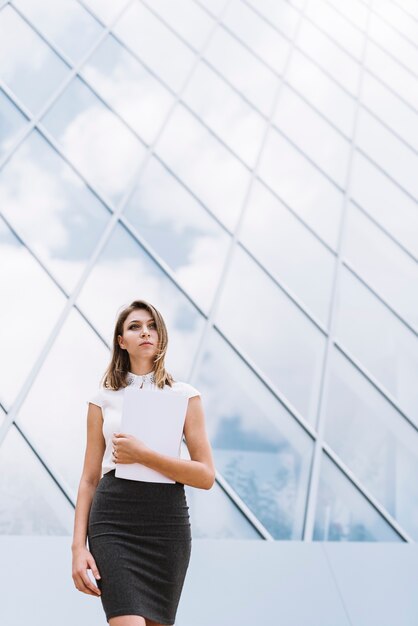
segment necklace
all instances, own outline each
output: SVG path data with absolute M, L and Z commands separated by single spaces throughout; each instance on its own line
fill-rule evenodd
M 129 384 L 137 385 L 138 384 L 140 388 L 143 388 L 144 384 L 152 385 L 155 384 L 155 379 L 154 370 L 144 375 L 137 375 L 133 373 L 128 371 L 127 379 Z

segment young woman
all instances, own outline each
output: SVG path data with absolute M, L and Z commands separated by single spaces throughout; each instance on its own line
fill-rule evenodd
M 72 575 L 75 586 L 81 592 L 100 597 L 107 621 L 112 626 L 173 626 L 191 554 L 191 530 L 184 484 L 203 489 L 210 489 L 216 479 L 211 447 L 207 437 L 203 407 L 199 391 L 190 384 L 174 380 L 164 367 L 168 338 L 165 322 L 154 306 L 143 300 L 136 300 L 119 314 L 114 331 L 112 357 L 97 394 L 88 401 L 86 451 L 76 504 L 72 548 Z M 124 391 L 128 384 L 161 392 L 183 394 L 189 398 L 184 427 L 184 433 L 191 461 L 163 455 L 149 448 L 140 440 L 120 430 Z M 175 483 L 151 482 L 122 479 L 115 476 L 116 463 L 140 463 L 169 477 Z M 90 568 L 97 581 L 97 587 L 86 573 Z

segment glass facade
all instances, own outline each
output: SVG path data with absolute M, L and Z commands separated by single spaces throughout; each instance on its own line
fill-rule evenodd
M 168 371 L 201 389 L 218 478 L 210 492 L 186 486 L 194 537 L 272 540 L 413 542 L 418 540 L 418 73 L 418 8 L 412 0 L 177 0 L 16 0 L 0 2 L 0 286 L 2 296 L 0 342 L 0 533 L 70 535 L 86 440 L 86 398 L 107 366 L 114 322 L 120 307 L 139 297 L 151 301 L 162 313 L 169 329 Z M 184 441 L 181 456 L 189 457 Z

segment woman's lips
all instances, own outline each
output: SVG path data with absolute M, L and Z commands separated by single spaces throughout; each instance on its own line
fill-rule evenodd
M 152 345 L 152 343 L 150 342 L 143 342 L 143 343 L 139 345 Z

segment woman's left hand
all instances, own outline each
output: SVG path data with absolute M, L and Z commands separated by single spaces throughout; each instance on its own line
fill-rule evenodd
M 112 440 L 113 447 L 112 454 L 112 462 L 125 464 L 136 463 L 141 463 L 144 453 L 150 449 L 140 440 L 131 435 L 122 433 L 114 433 Z

